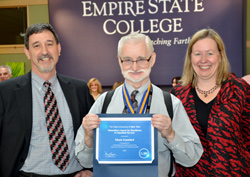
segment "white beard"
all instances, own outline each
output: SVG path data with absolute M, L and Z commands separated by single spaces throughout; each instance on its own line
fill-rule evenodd
M 122 74 L 124 78 L 134 83 L 138 83 L 142 81 L 148 77 L 151 71 L 151 67 L 148 69 L 143 69 L 136 71 L 137 72 L 143 72 L 144 74 L 144 76 L 138 79 L 134 79 L 128 75 L 130 74 L 128 73 L 134 73 L 135 71 L 130 70 L 126 71 L 123 71 L 123 68 L 122 70 Z

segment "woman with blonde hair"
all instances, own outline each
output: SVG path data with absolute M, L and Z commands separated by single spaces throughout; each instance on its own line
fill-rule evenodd
M 88 88 L 89 86 L 90 93 L 93 97 L 95 101 L 98 97 L 99 97 L 102 92 L 102 86 L 100 82 L 97 78 L 91 78 L 88 83 Z
M 219 176 L 249 176 L 250 172 L 250 90 L 250 86 L 241 79 L 236 77 L 230 73 L 230 65 L 226 55 L 224 43 L 218 33 L 212 29 L 202 29 L 194 34 L 188 46 L 186 54 L 183 72 L 181 80 L 182 83 L 174 87 L 170 92 L 181 100 L 189 116 L 191 122 L 196 131 L 199 136 L 203 146 L 204 152 L 199 162 L 194 166 L 189 168 L 176 164 L 176 176 L 196 176 L 202 177 Z

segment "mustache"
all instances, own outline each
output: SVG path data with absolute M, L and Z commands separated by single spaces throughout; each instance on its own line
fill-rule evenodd
M 146 70 L 143 69 L 141 69 L 136 71 L 130 70 L 125 71 L 128 73 L 135 73 L 144 72 Z
M 42 55 L 38 57 L 38 60 L 41 60 L 45 58 L 52 58 L 53 60 L 53 57 L 51 55 L 47 54 L 43 55 Z

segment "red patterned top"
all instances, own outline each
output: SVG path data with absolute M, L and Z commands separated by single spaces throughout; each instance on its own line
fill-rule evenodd
M 198 121 L 195 107 L 194 98 L 192 94 L 190 85 L 184 88 L 180 85 L 178 85 L 171 90 L 171 93 L 178 97 L 182 102 L 189 116 L 191 122 L 200 138 L 201 142 L 203 146 L 204 152 L 199 162 L 195 166 L 187 168 L 175 163 L 176 169 L 176 176 L 179 177 L 203 177 L 232 176 L 236 177 L 250 176 L 250 85 L 240 79 L 233 76 L 227 81 L 223 82 L 223 83 L 212 108 L 209 117 L 207 131 L 207 136 L 204 135 Z

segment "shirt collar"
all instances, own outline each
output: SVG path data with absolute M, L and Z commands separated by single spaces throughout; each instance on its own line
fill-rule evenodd
M 144 93 L 148 88 L 150 83 L 150 79 L 146 82 L 148 83 L 146 83 L 138 89 L 137 89 L 139 92 L 140 93 Z M 124 83 L 126 87 L 129 94 L 130 96 L 131 94 L 135 89 L 132 85 L 131 85 L 125 80 Z
M 40 91 L 43 87 L 43 83 L 46 81 L 40 77 L 32 71 L 31 72 L 32 82 Z M 56 72 L 55 75 L 50 79 L 49 80 L 50 84 L 51 82 L 51 86 L 54 90 L 56 85 L 57 79 Z

